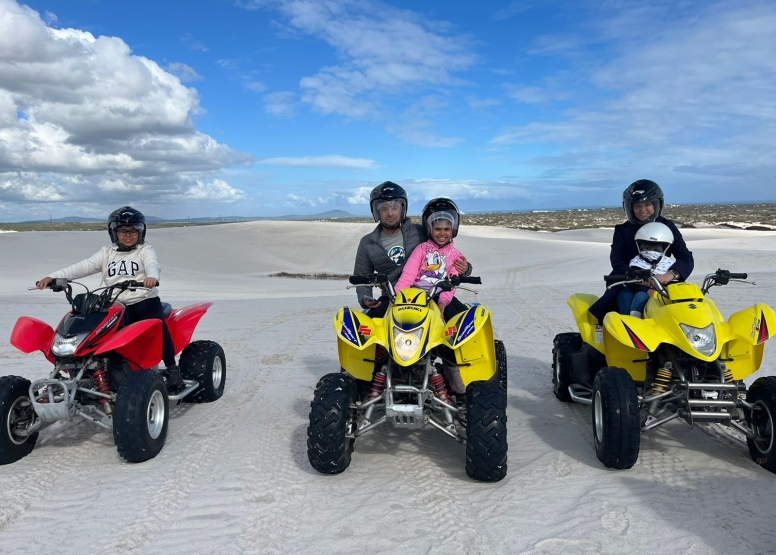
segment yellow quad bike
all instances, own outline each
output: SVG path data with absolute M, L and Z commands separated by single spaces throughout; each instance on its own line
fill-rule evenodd
M 507 473 L 506 389 L 507 376 L 506 353 L 503 343 L 494 339 L 490 309 L 477 303 L 445 323 L 434 297 L 437 292 L 448 291 L 462 283 L 481 283 L 480 278 L 454 276 L 436 283 L 429 292 L 412 288 L 396 293 L 385 275 L 351 276 L 352 285 L 384 288 L 393 301 L 384 318 L 372 318 L 346 307 L 338 311 L 333 322 L 336 331 L 341 372 L 324 375 L 317 384 L 310 411 L 307 443 L 309 462 L 319 473 L 340 474 L 350 465 L 355 439 L 379 426 L 386 425 L 400 429 L 436 428 L 466 446 L 466 473 L 476 480 L 491 482 L 500 481 Z M 455 393 L 454 385 L 466 391 L 460 394 Z
M 745 435 L 752 459 L 771 472 L 776 472 L 776 447 L 774 439 L 776 412 L 776 377 L 758 378 L 748 390 L 743 380 L 761 367 L 765 342 L 776 328 L 776 313 L 766 304 L 758 303 L 734 314 L 726 321 L 707 294 L 710 288 L 734 281 L 746 282 L 747 274 L 719 270 L 706 276 L 701 287 L 691 283 L 673 283 L 664 288 L 648 269 L 623 276 L 605 276 L 609 286 L 646 281 L 656 290 L 646 304 L 643 319 L 609 312 L 600 326 L 587 309 L 598 299 L 592 294 L 573 294 L 568 301 L 580 332 L 558 334 L 553 341 L 553 382 L 555 397 L 564 402 L 573 401 L 592 405 L 594 445 L 599 460 L 608 468 L 627 469 L 635 464 L 640 450 L 640 434 L 677 418 L 682 418 L 689 424 L 713 422 L 730 426 Z

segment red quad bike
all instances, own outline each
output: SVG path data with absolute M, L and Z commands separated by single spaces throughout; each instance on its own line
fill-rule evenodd
M 226 377 L 226 363 L 223 349 L 213 341 L 190 341 L 195 327 L 212 303 L 206 302 L 175 310 L 167 303 L 163 303 L 165 321 L 171 334 L 176 354 L 182 351 L 179 362 L 186 389 L 177 394 L 168 396 L 165 375 L 157 368 L 162 356 L 162 322 L 156 318 L 123 325 L 125 306 L 116 300 L 122 291 L 142 288 L 142 282 L 128 281 L 90 291 L 83 284 L 55 278 L 49 287 L 55 292 L 64 292 L 72 310 L 65 315 L 55 331 L 48 324 L 31 317 L 20 317 L 12 331 L 11 344 L 26 354 L 40 350 L 54 366 L 50 376 L 33 382 L 18 376 L 0 376 L 0 464 L 10 464 L 31 453 L 42 426 L 58 421 L 69 421 L 81 417 L 113 432 L 118 453 L 129 462 L 142 462 L 153 458 L 161 451 L 167 435 L 170 401 L 209 402 L 219 399 L 223 393 Z M 87 291 L 73 297 L 71 283 L 80 285 Z

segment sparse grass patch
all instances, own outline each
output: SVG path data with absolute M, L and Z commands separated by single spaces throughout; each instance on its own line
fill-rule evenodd
M 300 273 L 278 272 L 269 275 L 268 277 L 293 278 L 298 279 L 332 280 L 346 280 L 351 276 L 348 274 L 316 273 L 312 274 Z

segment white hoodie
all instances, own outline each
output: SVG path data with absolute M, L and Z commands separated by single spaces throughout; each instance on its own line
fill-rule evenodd
M 102 284 L 109 286 L 128 280 L 144 281 L 148 277 L 160 280 L 160 267 L 155 250 L 146 242 L 129 251 L 119 251 L 117 245 L 106 246 L 89 258 L 48 275 L 52 278 L 65 278 L 71 280 L 82 278 L 93 274 L 102 273 Z M 126 305 L 130 305 L 149 298 L 158 297 L 158 290 L 155 286 L 149 290 L 141 289 L 134 291 L 123 291 L 117 299 Z

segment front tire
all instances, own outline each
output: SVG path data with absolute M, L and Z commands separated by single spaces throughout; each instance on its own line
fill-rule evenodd
M 497 368 L 498 379 L 501 386 L 506 392 L 508 384 L 507 363 L 507 353 L 503 341 L 499 340 L 494 340 Z
M 467 419 L 466 474 L 476 480 L 486 482 L 497 482 L 505 477 L 507 470 L 507 442 L 506 391 L 497 383 L 481 381 L 469 383 L 466 391 L 467 401 Z
M 194 341 L 183 350 L 179 362 L 182 378 L 187 379 L 192 379 L 199 382 L 200 386 L 184 398 L 185 402 L 203 403 L 218 400 L 223 394 L 226 381 L 226 364 L 224 351 L 218 343 L 211 341 Z
M 638 457 L 640 446 L 640 430 L 638 396 L 636 387 L 630 375 L 622 368 L 608 367 L 600 370 L 596 375 L 593 387 L 592 419 L 593 423 L 594 446 L 598 458 L 607 468 L 628 469 L 634 465 Z
M 563 402 L 571 402 L 572 400 L 569 390 L 569 386 L 573 383 L 571 376 L 572 364 L 572 354 L 578 351 L 582 346 L 581 334 L 577 333 L 564 333 L 556 335 L 553 341 L 553 375 L 552 379 L 553 385 L 553 392 L 557 399 Z
M 155 457 L 161 450 L 164 445 L 168 428 L 169 412 L 169 404 L 167 392 L 163 379 L 153 370 L 131 372 L 124 381 L 118 391 L 114 411 L 114 440 L 119 453 L 126 461 L 134 463 L 143 462 Z
M 28 436 L 22 436 L 15 433 L 19 425 L 34 423 L 36 416 L 29 397 L 30 381 L 17 376 L 2 376 L 0 380 L 0 465 L 10 464 L 19 460 L 26 456 L 33 450 L 38 436 L 38 431 Z
M 350 375 L 342 373 L 334 373 L 323 376 L 317 384 L 309 416 L 307 451 L 310 464 L 316 471 L 326 474 L 338 474 L 347 469 L 350 464 L 355 439 L 346 436 L 354 430 L 355 418 L 355 409 L 350 407 L 357 401 L 357 388 L 355 379 Z
M 756 380 L 748 390 L 746 400 L 753 405 L 752 410 L 747 411 L 747 420 L 755 437 L 746 439 L 751 458 L 758 464 L 771 472 L 776 473 L 776 440 L 774 436 L 774 427 L 776 415 L 776 377 L 764 377 Z

